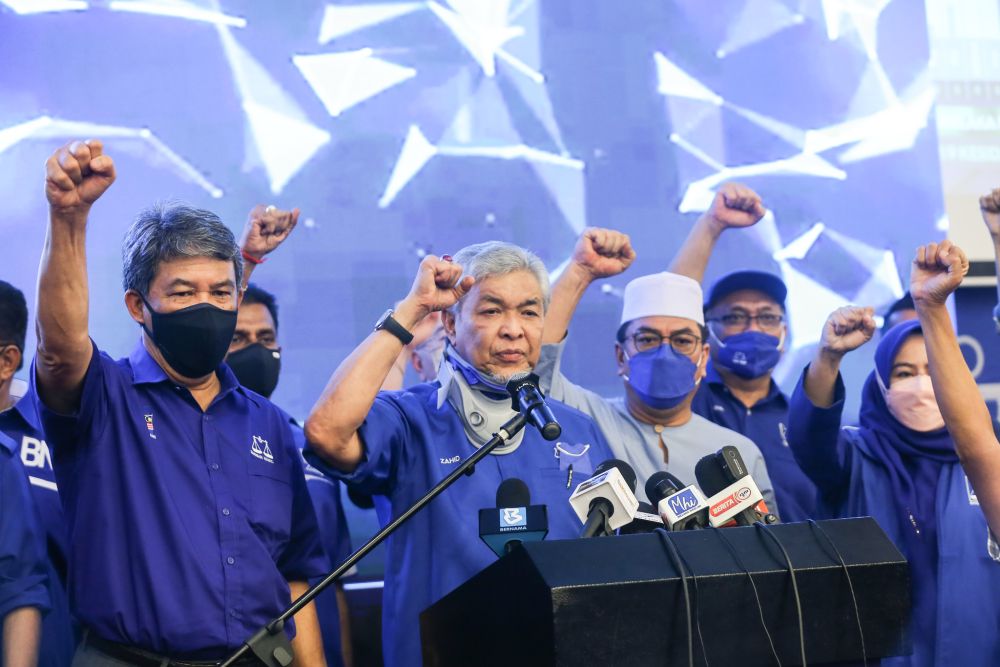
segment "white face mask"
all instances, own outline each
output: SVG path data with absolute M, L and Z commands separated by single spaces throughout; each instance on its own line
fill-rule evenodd
M 928 432 L 938 430 L 945 426 L 944 419 L 937 404 L 931 379 L 928 375 L 919 375 L 897 380 L 886 390 L 880 376 L 876 373 L 878 383 L 890 411 L 895 418 L 907 427 L 918 432 Z

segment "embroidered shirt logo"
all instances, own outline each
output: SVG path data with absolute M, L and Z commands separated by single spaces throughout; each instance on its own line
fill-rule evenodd
M 144 418 L 149 437 L 152 439 L 156 439 L 157 437 L 155 433 L 153 419 L 153 414 L 145 414 Z
M 273 455 L 269 447 L 268 441 L 260 436 L 254 435 L 252 441 L 250 450 L 252 455 L 259 459 L 273 464 L 274 460 Z
M 458 463 L 462 458 L 458 455 L 454 455 L 456 456 L 445 458 L 440 458 L 440 463 L 444 465 Z

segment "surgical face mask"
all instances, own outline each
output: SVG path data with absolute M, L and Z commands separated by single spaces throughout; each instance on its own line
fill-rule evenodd
M 901 423 L 912 430 L 919 432 L 928 432 L 938 430 L 945 426 L 944 419 L 937 404 L 931 379 L 928 375 L 918 375 L 897 380 L 896 379 L 886 391 L 880 377 L 875 373 L 891 414 Z
M 655 409 L 669 409 L 679 405 L 698 384 L 694 379 L 699 367 L 686 356 L 678 353 L 668 344 L 664 344 L 654 349 L 640 352 L 630 357 L 626 354 L 629 371 L 624 377 L 632 389 L 644 403 Z
M 168 313 L 158 313 L 141 297 L 151 317 L 152 332 L 142 325 L 170 367 L 182 376 L 188 378 L 201 378 L 214 371 L 226 356 L 237 323 L 237 310 L 223 310 L 209 303 L 201 303 Z
M 270 349 L 259 343 L 255 343 L 229 354 L 226 358 L 226 362 L 236 376 L 241 385 L 265 397 L 269 398 L 277 386 L 281 367 L 281 349 Z
M 758 331 L 749 330 L 727 337 L 724 342 L 710 330 L 712 336 L 715 340 L 717 348 L 715 360 L 717 364 L 741 378 L 754 379 L 768 374 L 779 362 L 784 341 L 784 332 L 780 338 Z

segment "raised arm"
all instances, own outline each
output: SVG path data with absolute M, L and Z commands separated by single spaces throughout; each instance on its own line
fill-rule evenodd
M 1000 277 L 1000 188 L 995 188 L 989 193 L 981 197 L 979 201 L 981 214 L 990 234 L 994 250 L 996 273 Z M 998 299 L 998 309 L 1000 309 L 1000 279 L 997 283 Z
M 265 256 L 274 250 L 285 241 L 297 224 L 300 212 L 297 207 L 289 211 L 279 209 L 271 205 L 267 206 L 258 204 L 250 211 L 240 239 L 240 246 L 244 261 L 243 283 L 240 288 L 245 289 L 255 268 L 264 261 Z
M 804 389 L 810 401 L 816 406 L 822 408 L 830 407 L 835 402 L 835 389 L 841 363 L 845 354 L 856 349 L 871 339 L 875 330 L 874 312 L 871 307 L 846 306 L 838 309 L 829 316 L 824 326 L 820 344 L 813 359 L 806 372 L 804 380 Z
M 582 296 L 591 283 L 595 280 L 620 274 L 628 268 L 636 257 L 628 235 L 614 230 L 588 227 L 579 237 L 569 264 L 552 287 L 551 302 L 546 315 L 542 339 L 543 344 L 558 343 L 565 337 L 570 322 Z
M 932 243 L 918 249 L 911 274 L 910 288 L 922 327 L 936 400 L 963 466 L 976 493 L 989 525 L 995 534 L 1000 534 L 1000 446 L 995 435 L 990 414 L 963 356 L 945 304 L 946 299 L 960 284 L 969 269 L 968 261 L 963 251 L 947 241 L 938 244 Z
M 111 157 L 104 155 L 101 141 L 92 140 L 85 142 L 73 142 L 59 149 L 46 163 L 46 194 L 49 204 L 49 223 L 39 269 L 36 321 L 38 342 L 36 368 L 39 396 L 47 406 L 58 412 L 70 412 L 77 408 L 84 378 L 93 350 L 89 337 L 88 322 L 89 301 L 85 245 L 88 216 L 92 205 L 107 189 L 115 179 L 115 169 Z
M 669 266 L 668 271 L 687 276 L 699 282 L 703 281 L 705 270 L 718 239 L 725 230 L 731 228 L 745 228 L 755 224 L 767 213 L 760 197 L 748 187 L 735 183 L 726 183 L 720 187 L 709 210 L 697 220 Z
M 372 406 L 379 390 L 404 346 L 390 331 L 380 330 L 369 335 L 334 372 L 325 389 L 306 421 L 305 432 L 311 447 L 321 456 L 339 469 L 349 472 L 354 470 L 363 458 L 363 447 L 357 432 Z M 410 332 L 430 312 L 444 310 L 453 305 L 472 287 L 473 279 L 470 275 L 463 278 L 460 266 L 433 256 L 428 256 L 422 261 L 410 292 L 398 305 L 393 314 L 396 321 Z

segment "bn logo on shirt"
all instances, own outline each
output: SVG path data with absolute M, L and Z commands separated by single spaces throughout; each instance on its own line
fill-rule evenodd
M 523 507 L 516 507 L 512 508 L 502 508 L 500 515 L 500 531 L 503 532 L 526 527 L 527 523 L 526 514 L 526 509 Z

